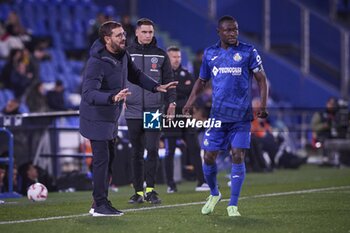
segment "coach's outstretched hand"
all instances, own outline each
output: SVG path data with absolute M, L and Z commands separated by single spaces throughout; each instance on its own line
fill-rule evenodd
M 174 82 L 170 82 L 166 84 L 157 86 L 156 89 L 156 91 L 161 92 L 167 92 L 169 88 L 170 89 L 176 88 L 177 84 L 178 86 L 178 81 L 172 81 Z

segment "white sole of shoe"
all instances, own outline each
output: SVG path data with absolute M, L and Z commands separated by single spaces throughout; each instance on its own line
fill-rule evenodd
M 199 192 L 210 191 L 210 188 L 196 188 L 195 191 Z
M 118 214 L 103 214 L 94 212 L 92 215 L 94 217 L 118 217 L 124 215 L 124 213 Z

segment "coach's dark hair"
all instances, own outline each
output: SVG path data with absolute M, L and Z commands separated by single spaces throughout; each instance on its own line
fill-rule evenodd
M 106 41 L 104 39 L 105 36 L 111 36 L 112 34 L 112 30 L 115 28 L 121 27 L 123 26 L 119 23 L 115 21 L 108 21 L 104 23 L 99 27 L 99 38 L 103 44 L 106 44 Z
M 167 49 L 167 52 L 173 51 L 178 52 L 180 51 L 180 48 L 174 45 L 171 45 L 173 46 L 169 46 Z
M 138 20 L 136 24 L 138 28 L 139 27 L 143 25 L 150 25 L 154 27 L 154 25 L 153 21 L 147 18 L 142 18 Z
M 220 27 L 223 22 L 226 21 L 230 21 L 237 22 L 237 21 L 234 17 L 227 15 L 223 16 L 218 20 L 218 27 Z

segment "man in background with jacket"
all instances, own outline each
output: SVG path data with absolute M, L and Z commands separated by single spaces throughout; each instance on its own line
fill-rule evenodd
M 181 139 L 185 141 L 187 155 L 190 159 L 191 164 L 193 165 L 197 180 L 197 185 L 194 191 L 208 191 L 210 190 L 209 186 L 205 183 L 202 167 L 202 160 L 200 154 L 200 148 L 198 140 L 198 136 L 195 128 L 187 127 L 182 128 L 178 127 L 174 128 L 170 128 L 164 131 L 164 141 L 166 150 L 165 161 L 165 169 L 168 187 L 167 189 L 167 193 L 173 193 L 178 191 L 174 179 L 174 157 L 177 139 Z M 185 105 L 187 100 L 191 93 L 195 80 L 193 76 L 181 65 L 181 52 L 179 48 L 175 46 L 171 46 L 166 50 L 169 57 L 174 75 L 174 80 L 179 82 L 178 83 L 176 91 L 177 96 L 176 107 L 176 115 L 175 120 L 179 120 L 186 121 L 186 117 L 181 117 L 182 113 L 182 109 Z
M 164 104 L 169 103 L 169 107 L 167 113 L 168 116 L 174 116 L 176 103 L 176 93 L 174 89 L 169 90 L 164 96 L 159 93 L 153 93 L 128 82 L 127 85 L 129 90 L 134 94 L 127 99 L 126 104 L 125 116 L 127 123 L 130 141 L 132 146 L 133 185 L 136 193 L 130 198 L 129 203 L 143 203 L 145 199 L 148 203 L 157 204 L 161 203 L 161 199 L 158 197 L 158 193 L 154 190 L 155 184 L 155 180 L 158 164 L 159 156 L 158 152 L 159 146 L 160 133 L 159 129 L 154 130 L 144 129 L 143 120 L 144 112 L 157 113 L 162 113 Z M 156 39 L 154 36 L 154 24 L 150 19 L 143 18 L 137 21 L 136 36 L 134 43 L 127 49 L 133 61 L 143 72 L 151 77 L 155 81 L 160 84 L 166 84 L 173 81 L 173 75 L 169 59 L 165 51 L 157 47 Z M 144 150 L 147 149 L 147 158 L 144 162 Z M 143 182 L 146 181 L 146 189 L 144 193 Z

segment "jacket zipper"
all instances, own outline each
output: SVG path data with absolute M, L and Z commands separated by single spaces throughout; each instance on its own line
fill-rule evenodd
M 145 63 L 144 50 L 144 46 L 142 46 L 142 51 L 143 49 L 142 54 L 142 70 L 145 74 Z M 144 90 L 142 87 L 142 109 L 144 113 L 145 110 L 145 105 L 144 94 Z

